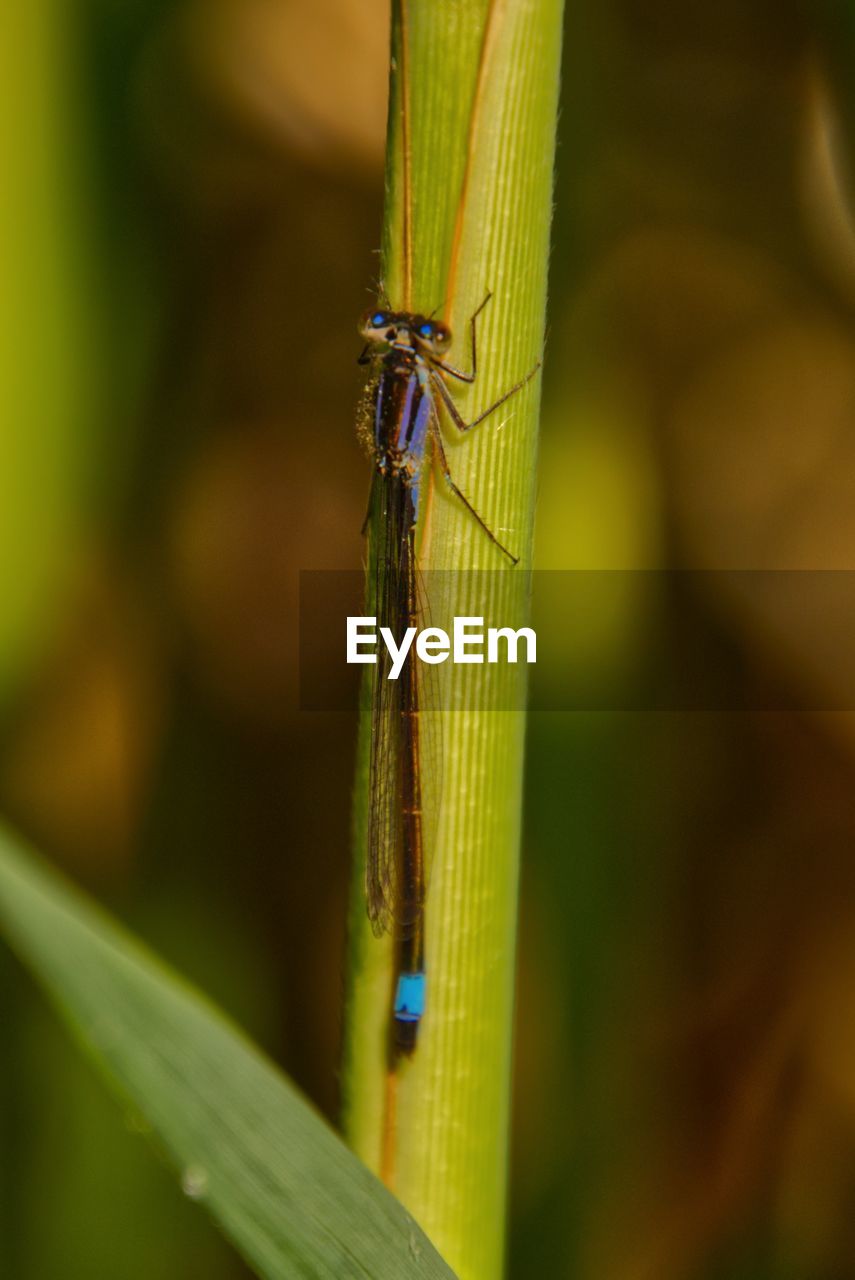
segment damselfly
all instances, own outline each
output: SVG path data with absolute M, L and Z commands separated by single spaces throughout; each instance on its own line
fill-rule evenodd
M 369 408 L 363 430 L 375 468 L 368 520 L 377 537 L 368 560 L 373 578 L 373 609 L 379 625 L 389 627 L 398 642 L 410 627 L 420 627 L 425 610 L 417 559 L 416 537 L 428 461 L 432 458 L 452 493 L 464 504 L 486 535 L 514 566 L 519 559 L 498 539 L 451 477 L 442 441 L 440 407 L 459 431 L 466 432 L 485 420 L 533 377 L 539 364 L 470 422 L 464 422 L 446 382 L 446 377 L 473 384 L 477 374 L 476 319 L 490 298 L 489 293 L 471 319 L 471 372 L 458 369 L 443 359 L 453 340 L 448 326 L 429 317 L 381 308 L 365 313 L 359 328 L 367 343 L 358 361 L 375 366 Z M 394 1005 L 394 1041 L 399 1051 L 410 1054 L 415 1047 L 426 996 L 424 913 L 428 854 L 423 796 L 425 682 L 430 668 L 420 667 L 411 649 L 399 679 L 389 680 L 388 653 L 373 668 L 373 682 L 366 873 L 367 908 L 376 935 L 392 929 L 397 947 Z

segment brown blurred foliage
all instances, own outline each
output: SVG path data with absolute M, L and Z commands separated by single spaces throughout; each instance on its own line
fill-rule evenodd
M 855 316 L 852 311 L 853 215 L 846 163 L 852 135 L 834 13 L 795 6 L 634 4 L 623 1 L 581 24 L 598 83 L 583 101 L 594 133 L 583 172 L 566 179 L 584 252 L 572 301 L 553 310 L 552 356 L 566 399 L 547 405 L 543 489 L 569 507 L 597 508 L 586 545 L 565 550 L 565 565 L 621 567 L 607 528 L 627 481 L 602 480 L 602 458 L 581 478 L 549 479 L 551 461 L 594 457 L 597 445 L 568 447 L 559 430 L 600 431 L 604 412 L 612 469 L 630 469 L 644 494 L 622 563 L 664 568 L 807 571 L 802 583 L 758 593 L 752 573 L 710 576 L 707 587 L 664 588 L 659 622 L 676 661 L 702 689 L 712 673 L 728 687 L 727 706 L 773 686 L 777 712 L 676 714 L 619 719 L 614 730 L 624 740 L 612 767 L 629 770 L 631 800 L 619 848 L 581 846 L 570 822 L 547 833 L 567 858 L 605 859 L 620 888 L 600 940 L 602 981 L 613 1003 L 588 1022 L 592 1080 L 580 1083 L 571 1047 L 560 1090 L 524 1092 L 518 1124 L 539 1145 L 520 1154 L 536 1185 L 540 1149 L 560 1168 L 562 1145 L 587 1149 L 592 1183 L 568 1232 L 585 1236 L 563 1274 L 643 1280 L 714 1275 L 855 1275 L 855 1240 L 847 1207 L 855 1180 L 855 1121 L 849 1087 L 855 1068 L 843 1034 L 851 1001 L 855 907 L 851 609 L 833 605 L 816 571 L 855 568 Z M 550 1079 L 561 1043 L 553 1014 L 562 1004 L 555 956 L 537 965 L 545 944 L 525 931 L 519 1035 L 526 1069 Z M 648 619 L 629 619 L 625 648 L 642 647 Z M 594 1119 L 581 1119 L 575 1103 L 587 1088 Z M 555 1096 L 560 1091 L 568 1107 L 556 1133 Z M 626 802 L 626 781 L 614 774 L 615 803 Z M 544 563 L 561 565 L 552 537 Z M 571 901 L 577 927 L 589 908 Z M 618 900 L 640 890 L 631 909 Z
M 298 571 L 303 567 L 358 566 L 366 476 L 351 429 L 357 388 L 355 323 L 377 269 L 386 106 L 388 15 L 345 0 L 313 4 L 220 0 L 176 7 L 148 32 L 123 91 L 135 157 L 134 211 L 146 248 L 143 286 L 158 300 L 157 326 L 140 402 L 121 407 L 135 447 L 126 476 L 113 463 L 120 508 L 115 526 L 81 536 L 78 583 L 46 661 L 20 692 L 6 728 L 0 772 L 5 807 L 21 825 L 95 884 L 137 894 L 153 875 L 178 898 L 226 879 L 275 958 L 285 1025 L 272 1036 L 301 1082 L 333 1110 L 354 723 L 298 716 L 296 683 Z

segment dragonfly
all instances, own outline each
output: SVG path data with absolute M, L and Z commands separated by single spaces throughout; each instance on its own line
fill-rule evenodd
M 489 292 L 470 320 L 471 370 L 460 369 L 446 360 L 453 341 L 450 327 L 435 318 L 380 306 L 364 314 L 358 328 L 366 343 L 358 362 L 372 367 L 361 430 L 374 470 L 366 527 L 377 533 L 368 557 L 377 625 L 389 627 L 398 641 L 410 627 L 418 628 L 428 613 L 417 557 L 417 535 L 430 463 L 436 466 L 454 497 L 459 500 L 511 566 L 519 558 L 501 542 L 451 476 L 442 436 L 441 411 L 461 434 L 474 429 L 534 378 L 541 361 L 471 421 L 464 420 L 452 396 L 447 379 L 470 385 L 477 380 L 476 320 L 492 296 Z M 391 1040 L 399 1054 L 412 1055 L 426 1006 L 425 914 L 429 834 L 423 791 L 423 766 L 433 749 L 434 776 L 442 763 L 425 712 L 430 709 L 429 685 L 433 668 L 417 662 L 412 647 L 398 680 L 389 680 L 389 654 L 385 652 L 373 667 L 367 847 L 365 885 L 368 915 L 376 936 L 392 931 L 397 947 Z

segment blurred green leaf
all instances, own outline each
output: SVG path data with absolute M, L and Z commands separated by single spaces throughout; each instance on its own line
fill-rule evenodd
M 234 1026 L 87 899 L 5 833 L 0 833 L 0 924 L 20 957 L 37 975 L 81 1039 L 180 1170 L 185 1193 L 202 1202 L 261 1277 L 277 1280 L 299 1277 L 450 1278 L 452 1273 L 402 1206 L 345 1147 L 283 1077 Z
M 4 303 L 0 316 L 0 699 L 6 697 L 47 641 L 57 602 L 73 574 L 88 485 L 98 400 L 98 370 L 105 357 L 96 353 L 97 307 L 92 296 L 85 185 L 86 146 L 81 127 L 82 104 L 72 76 L 74 38 L 60 14 L 67 6 L 37 4 L 11 7 L 0 34 L 0 158 L 3 174 L 3 198 L 0 202 L 0 277 L 3 281 Z

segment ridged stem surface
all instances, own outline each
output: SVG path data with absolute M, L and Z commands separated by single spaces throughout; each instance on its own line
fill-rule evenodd
M 358 1154 L 387 1180 L 463 1280 L 492 1280 L 502 1273 L 524 732 L 524 707 L 501 693 L 503 674 L 487 665 L 443 668 L 445 710 L 441 714 L 441 806 L 426 914 L 428 1006 L 416 1054 L 389 1076 L 386 1043 L 391 993 L 392 946 L 373 937 L 365 915 L 363 873 L 370 721 L 363 707 L 355 803 L 356 846 L 344 1081 L 346 1135 Z M 391 306 L 444 314 L 455 336 L 450 362 L 469 368 L 468 321 L 489 289 L 494 296 L 479 319 L 477 382 L 452 392 L 462 415 L 468 421 L 532 369 L 543 353 L 562 13 L 562 0 L 404 0 L 394 10 L 383 278 Z M 473 432 L 461 436 L 446 421 L 444 439 L 453 477 L 499 538 L 522 559 L 511 567 L 458 500 L 435 477 L 422 544 L 422 565 L 441 600 L 432 600 L 433 620 L 483 616 L 493 625 L 521 626 L 525 620 L 534 508 L 540 375 Z

